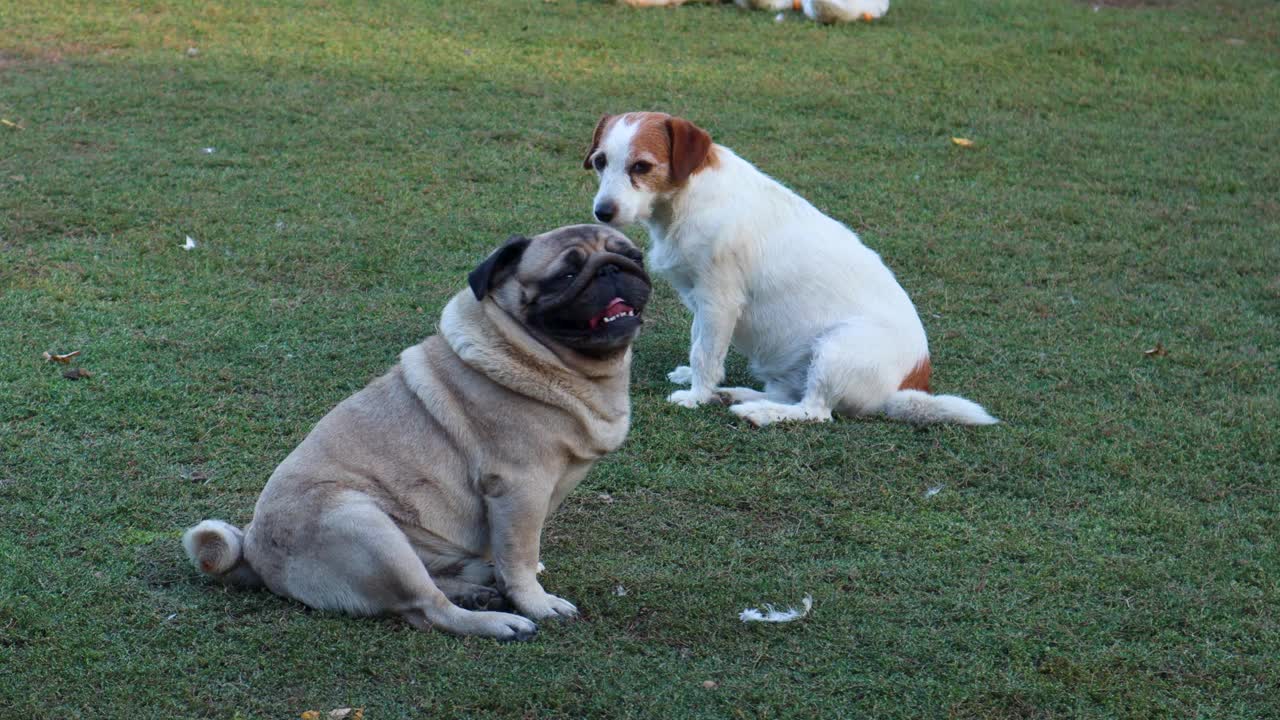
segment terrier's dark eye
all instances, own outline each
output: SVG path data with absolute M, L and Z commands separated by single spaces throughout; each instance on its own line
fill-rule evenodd
M 644 175 L 651 171 L 653 167 L 651 163 L 643 161 L 638 161 L 633 163 L 630 169 L 630 173 L 637 175 Z
M 607 164 L 607 160 L 604 153 L 599 153 L 593 160 L 593 165 L 597 171 L 603 171 Z

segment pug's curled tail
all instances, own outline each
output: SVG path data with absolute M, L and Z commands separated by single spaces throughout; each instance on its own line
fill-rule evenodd
M 243 553 L 244 533 L 241 529 L 221 520 L 205 520 L 190 528 L 183 534 L 182 543 L 187 555 L 197 569 L 227 585 L 239 587 L 260 587 L 264 582 L 245 559 Z

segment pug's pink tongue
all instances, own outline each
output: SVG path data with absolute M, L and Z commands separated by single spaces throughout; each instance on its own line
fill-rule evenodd
M 624 300 L 620 297 L 614 297 L 603 311 L 589 321 L 589 326 L 592 330 L 596 329 L 605 318 L 630 312 L 633 312 L 633 308 L 626 304 Z

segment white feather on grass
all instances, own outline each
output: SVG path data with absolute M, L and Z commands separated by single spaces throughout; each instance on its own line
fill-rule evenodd
M 766 622 L 775 623 L 790 622 L 805 617 L 811 610 L 813 603 L 812 595 L 807 595 L 802 599 L 803 609 L 798 609 L 789 606 L 785 611 L 780 611 L 770 604 L 764 604 L 762 608 L 752 608 L 744 609 L 739 615 L 741 622 Z

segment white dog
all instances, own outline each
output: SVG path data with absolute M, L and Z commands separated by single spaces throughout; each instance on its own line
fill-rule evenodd
M 881 413 L 898 420 L 920 424 L 948 422 L 978 425 L 998 422 L 979 405 L 958 396 L 930 395 L 931 368 L 926 334 L 912 302 L 883 261 L 848 229 L 751 165 L 687 120 L 659 113 L 635 112 L 601 118 L 584 164 L 600 175 L 593 213 L 601 221 L 618 227 L 641 222 L 651 234 L 650 267 L 669 280 L 694 315 L 689 366 L 676 367 L 668 379 L 691 387 L 672 393 L 668 401 L 690 408 L 719 398 L 732 404 L 732 412 L 758 426 L 780 421 L 828 421 L 834 411 L 855 415 Z M 752 372 L 765 383 L 765 390 L 717 387 L 724 377 L 724 362 L 730 342 L 749 359 Z

